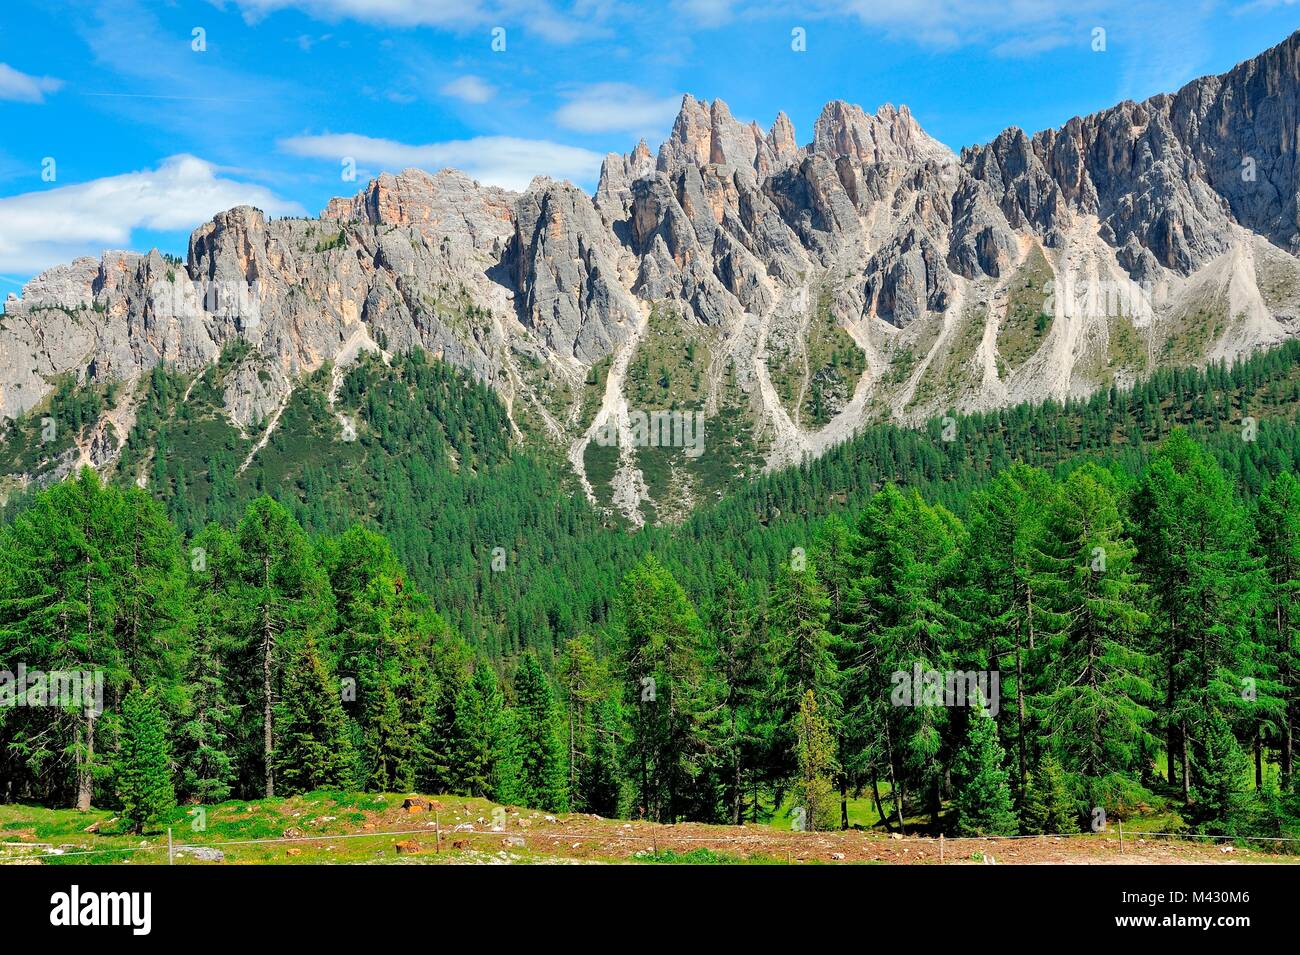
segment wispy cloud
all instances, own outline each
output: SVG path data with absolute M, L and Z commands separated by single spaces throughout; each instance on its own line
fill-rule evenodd
M 672 9 L 703 27 L 716 27 L 728 22 L 732 19 L 735 13 L 736 0 L 673 0 Z
M 293 155 L 330 160 L 336 164 L 345 157 L 389 171 L 413 167 L 434 171 L 448 167 L 460 169 L 481 182 L 515 190 L 523 190 L 535 175 L 545 175 L 582 184 L 591 184 L 598 174 L 602 155 L 592 151 L 549 141 L 502 136 L 482 136 L 469 139 L 427 144 L 413 144 L 355 134 L 325 134 L 292 137 L 280 141 L 280 148 Z
M 217 166 L 185 153 L 168 158 L 155 168 L 0 199 L 0 271 L 27 275 L 80 255 L 97 254 L 106 248 L 130 248 L 133 229 L 188 230 L 218 212 L 242 204 L 256 205 L 269 215 L 302 214 L 299 204 L 285 201 L 263 186 L 222 177 Z
M 657 135 L 665 132 L 672 124 L 681 103 L 681 96 L 655 96 L 640 88 L 624 83 L 600 83 L 582 87 L 563 94 L 568 101 L 554 113 L 555 123 L 567 129 L 587 133 L 618 132 L 636 135 Z
M 567 43 L 585 37 L 609 35 L 605 21 L 611 13 L 612 5 L 601 0 L 571 0 L 567 7 L 538 0 L 234 0 L 247 21 L 254 23 L 280 10 L 295 9 L 315 18 L 330 22 L 346 19 L 398 27 L 429 27 L 462 31 L 499 26 L 524 29 L 554 43 Z
M 234 0 L 248 21 L 255 22 L 275 12 L 293 8 L 317 18 L 328 20 L 351 19 L 400 26 L 462 27 L 485 22 L 490 11 L 477 0 Z
M 472 75 L 465 75 L 444 84 L 440 88 L 440 92 L 446 95 L 470 104 L 482 104 L 492 100 L 496 89 L 479 77 Z
M 41 77 L 25 74 L 4 63 L 0 63 L 0 100 L 5 100 L 32 103 L 42 103 L 46 94 L 55 92 L 64 85 L 62 80 L 46 76 Z
M 79 82 L 77 91 L 105 110 L 142 125 L 164 128 L 171 138 L 182 141 L 185 149 L 220 160 L 235 161 L 254 150 L 263 148 L 268 130 L 282 127 L 286 117 L 312 92 L 285 79 L 245 72 L 230 65 L 231 60 L 217 53 L 218 34 L 208 36 L 209 51 L 195 51 L 189 42 L 178 42 L 150 9 L 135 0 L 95 0 L 90 19 L 73 21 L 75 28 L 91 52 L 96 68 L 94 85 Z M 162 109 L 156 101 L 165 99 L 187 100 L 206 104 L 201 109 Z
M 992 50 L 993 55 L 1003 58 L 1023 58 L 1032 57 L 1068 46 L 1072 43 L 1080 44 L 1085 41 L 1078 37 L 1073 38 L 1059 33 L 1048 33 L 1035 36 L 1010 38 L 995 45 Z

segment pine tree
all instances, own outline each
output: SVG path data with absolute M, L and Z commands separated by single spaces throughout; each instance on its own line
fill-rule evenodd
M 1013 811 L 1008 774 L 1004 766 L 1004 752 L 998 739 L 996 723 L 982 706 L 970 710 L 965 739 L 955 758 L 954 781 L 956 789 L 957 833 L 964 836 L 991 835 L 1012 835 L 1018 831 L 1018 821 Z
M 981 668 L 1001 671 L 1002 709 L 1011 711 L 1012 719 L 1000 719 L 998 728 L 1007 730 L 1007 747 L 1014 752 L 1013 789 L 1021 794 L 1029 777 L 1029 742 L 1033 732 L 1026 704 L 1031 676 L 1025 667 L 1035 644 L 1035 599 L 1032 557 L 1056 488 L 1048 475 L 1018 463 L 999 473 L 987 488 L 976 491 L 971 497 L 963 588 L 961 598 L 964 619 L 970 623 L 969 644 L 964 654 Z M 1014 699 L 1014 708 L 1008 706 L 1007 699 Z
M 333 678 L 321 657 L 314 640 L 308 637 L 296 650 L 285 673 L 283 698 L 277 706 L 278 743 L 273 756 L 273 763 L 284 794 L 291 795 L 322 788 L 347 788 L 352 784 L 355 762 L 348 735 L 338 680 Z
M 175 807 L 176 803 L 171 774 L 169 749 L 164 718 L 154 696 L 140 687 L 129 692 L 123 702 L 121 744 L 118 752 L 115 778 L 117 795 L 121 805 L 121 814 L 133 832 L 141 833 Z
M 425 698 L 425 709 L 420 715 L 415 754 L 415 780 L 417 787 L 426 792 L 462 792 L 466 786 L 458 756 L 464 751 L 466 741 L 459 735 L 463 724 L 457 723 L 457 705 L 472 679 L 473 653 L 463 640 L 447 631 L 436 642 L 431 656 L 430 689 Z
M 763 701 L 770 666 L 751 598 L 733 565 L 727 560 L 719 568 L 708 616 L 709 651 L 713 668 L 721 678 L 724 696 L 720 704 L 724 715 L 717 728 L 718 745 L 722 752 L 722 785 L 724 802 L 730 809 L 730 822 L 740 825 L 744 810 L 745 796 L 770 758 L 774 722 Z
M 184 680 L 189 690 L 188 712 L 177 733 L 177 754 L 181 795 L 202 804 L 220 803 L 230 797 L 235 774 L 232 752 L 232 733 L 238 714 L 228 701 L 221 655 L 214 630 L 206 620 L 200 622 Z
M 1185 803 L 1191 800 L 1190 762 L 1198 731 L 1208 725 L 1208 711 L 1217 708 L 1244 716 L 1241 679 L 1254 653 L 1252 616 L 1263 582 L 1251 553 L 1250 526 L 1231 486 L 1217 463 L 1183 431 L 1177 428 L 1157 451 L 1134 498 L 1133 511 L 1142 566 L 1150 581 L 1155 613 L 1152 640 L 1162 656 L 1165 697 L 1160 716 L 1166 730 L 1166 749 L 1170 783 L 1181 779 Z
M 1047 834 L 1067 834 L 1079 831 L 1079 815 L 1076 804 L 1070 793 L 1068 780 L 1056 757 L 1049 751 L 1041 759 L 1032 776 L 1027 790 L 1021 817 L 1021 829 L 1023 833 L 1032 835 Z
M 237 605 L 232 622 L 236 632 L 244 636 L 242 679 L 251 692 L 244 713 L 251 721 L 244 729 L 250 735 L 260 732 L 264 797 L 274 798 L 277 738 L 275 702 L 282 669 L 282 645 L 293 645 L 332 629 L 333 607 L 327 581 L 316 560 L 307 536 L 286 508 L 265 495 L 250 503 L 239 524 L 235 594 Z
M 565 698 L 566 762 L 568 766 L 568 791 L 572 794 L 577 792 L 579 775 L 584 754 L 580 744 L 585 735 L 590 709 L 609 692 L 603 661 L 598 659 L 594 643 L 590 637 L 585 635 L 566 642 L 559 675 Z
M 626 755 L 639 810 L 652 820 L 667 822 L 683 818 L 714 819 L 718 814 L 718 796 L 708 788 L 709 752 L 715 701 L 722 695 L 715 677 L 704 670 L 701 649 L 704 642 L 703 629 L 695 610 L 674 577 L 652 556 L 646 556 L 623 579 L 619 600 L 625 637 L 623 657 L 630 737 Z
M 582 749 L 583 756 L 575 794 L 573 808 L 577 811 L 597 814 L 607 818 L 619 816 L 623 802 L 622 781 L 619 762 L 618 735 L 620 723 L 617 704 L 614 699 L 607 699 L 595 704 L 593 718 L 586 724 L 586 736 Z
M 1149 707 L 1155 694 L 1147 675 L 1149 661 L 1139 646 L 1139 635 L 1146 622 L 1143 590 L 1132 566 L 1135 550 L 1126 537 L 1108 473 L 1090 464 L 1074 471 L 1063 485 L 1034 557 L 1033 587 L 1040 595 L 1041 640 L 1033 664 L 1042 676 L 1032 703 L 1045 735 L 1056 742 L 1068 770 L 1093 780 L 1134 771 L 1149 739 L 1148 726 L 1154 715 Z
M 1191 767 L 1193 818 L 1198 822 L 1209 824 L 1209 829 L 1217 831 L 1232 831 L 1247 801 L 1247 781 L 1249 761 L 1232 731 L 1230 724 L 1218 710 L 1212 710 L 1194 745 Z
M 563 743 L 560 736 L 551 688 L 536 658 L 530 653 L 523 656 L 515 681 L 515 723 L 520 755 L 519 799 L 525 806 L 563 812 L 569 806 Z
M 1284 471 L 1264 487 L 1258 503 L 1256 526 L 1264 570 L 1264 627 L 1270 636 L 1267 657 L 1272 662 L 1278 681 L 1276 706 L 1269 718 L 1279 747 L 1282 790 L 1289 788 L 1294 773 L 1295 735 L 1300 726 L 1300 483 L 1293 474 Z
M 503 800 L 502 773 L 506 752 L 504 709 L 504 698 L 493 670 L 487 661 L 481 660 L 476 663 L 472 679 L 462 691 L 455 708 L 456 731 L 454 735 L 460 747 L 455 757 L 463 792 L 468 795 Z

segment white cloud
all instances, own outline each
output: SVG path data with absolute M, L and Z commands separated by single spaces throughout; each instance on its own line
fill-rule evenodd
M 433 171 L 449 167 L 459 169 L 483 183 L 523 191 L 534 176 L 543 175 L 587 185 L 593 183 L 598 176 L 602 155 L 593 151 L 552 142 L 503 136 L 479 136 L 471 139 L 419 145 L 354 134 L 326 134 L 322 135 L 293 137 L 279 141 L 281 148 L 294 155 L 331 160 L 335 165 L 344 157 L 350 157 L 360 164 L 370 164 L 392 172 L 413 166 Z
M 80 255 L 96 255 L 106 248 L 131 247 L 133 229 L 167 230 L 191 229 L 218 212 L 242 204 L 254 205 L 270 215 L 303 214 L 300 205 L 282 200 L 265 187 L 219 177 L 217 167 L 192 155 L 168 157 L 156 169 L 124 174 L 0 199 L 0 271 L 28 275 Z
M 734 0 L 673 0 L 672 6 L 674 10 L 686 16 L 701 26 L 708 27 L 719 26 L 731 20 L 734 14 Z
M 608 132 L 621 132 L 636 135 L 652 135 L 666 131 L 676 117 L 681 101 L 681 96 L 656 97 L 639 88 L 624 83 L 600 83 L 587 86 L 567 94 L 567 102 L 556 111 L 554 118 L 559 125 L 576 131 L 589 133 Z
M 1014 37 L 997 44 L 992 51 L 994 55 L 1003 58 L 1027 58 L 1064 47 L 1073 43 L 1081 46 L 1087 43 L 1090 38 L 1085 34 L 1072 39 L 1066 35 L 1048 33 L 1032 37 Z
M 444 94 L 471 104 L 480 104 L 485 103 L 492 99 L 495 93 L 495 89 L 479 77 L 472 75 L 465 75 L 440 86 L 440 91 Z
M 6 100 L 33 103 L 42 103 L 46 93 L 53 93 L 63 86 L 63 81 L 49 77 L 38 77 L 25 74 L 4 63 L 0 63 L 0 100 Z
M 346 18 L 398 26 L 435 26 L 446 27 L 463 26 L 485 22 L 488 11 L 477 0 L 235 0 L 247 19 L 256 20 L 283 9 L 296 8 L 311 16 L 328 20 L 336 20 Z
M 498 26 L 523 29 L 554 43 L 568 43 L 580 38 L 606 35 L 610 32 L 603 22 L 611 13 L 612 6 L 599 0 L 570 0 L 567 10 L 539 0 L 235 0 L 247 21 L 254 22 L 283 9 L 296 9 L 312 17 L 330 22 L 347 19 L 398 27 L 430 27 L 457 30 L 482 29 Z

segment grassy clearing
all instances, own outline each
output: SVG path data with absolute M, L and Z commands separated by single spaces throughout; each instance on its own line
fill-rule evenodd
M 1039 348 L 1052 328 L 1053 316 L 1044 312 L 1044 304 L 1049 294 L 1047 286 L 1054 274 L 1041 249 L 1035 246 L 1008 283 L 1007 315 L 998 330 L 997 347 L 999 356 L 1007 368 L 1013 371 L 1025 363 Z

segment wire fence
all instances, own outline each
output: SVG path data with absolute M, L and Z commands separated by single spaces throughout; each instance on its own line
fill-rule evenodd
M 460 828 L 443 829 L 435 822 L 433 831 L 427 826 L 417 829 L 387 830 L 357 833 L 315 834 L 193 843 L 171 843 L 171 829 L 168 843 L 145 846 L 65 849 L 51 846 L 42 851 L 16 855 L 0 855 L 0 865 L 52 858 L 67 858 L 96 855 L 167 852 L 170 864 L 176 855 L 194 851 L 258 845 L 286 845 L 364 839 L 391 839 L 395 837 L 435 835 L 435 850 L 440 852 L 445 837 L 528 838 L 558 841 L 615 841 L 641 843 L 655 855 L 659 854 L 659 836 L 672 843 L 725 845 L 751 843 L 771 843 L 774 838 L 791 837 L 805 839 L 852 834 L 851 830 L 802 831 L 773 829 L 770 834 L 699 835 L 693 836 L 674 833 L 671 826 L 652 833 L 547 832 L 540 829 L 522 829 L 517 832 Z M 1190 843 L 1213 842 L 1260 842 L 1280 845 L 1300 842 L 1300 837 L 1245 836 L 1145 831 L 1116 830 L 1026 835 L 948 836 L 926 836 L 859 832 L 865 842 L 886 844 L 900 842 L 921 843 L 936 849 L 942 860 L 945 847 L 960 843 L 1013 842 L 1019 840 L 1089 839 L 1099 841 L 1117 841 L 1122 849 L 1125 843 L 1153 838 L 1166 838 Z M 29 847 L 24 843 L 0 843 L 0 849 Z

